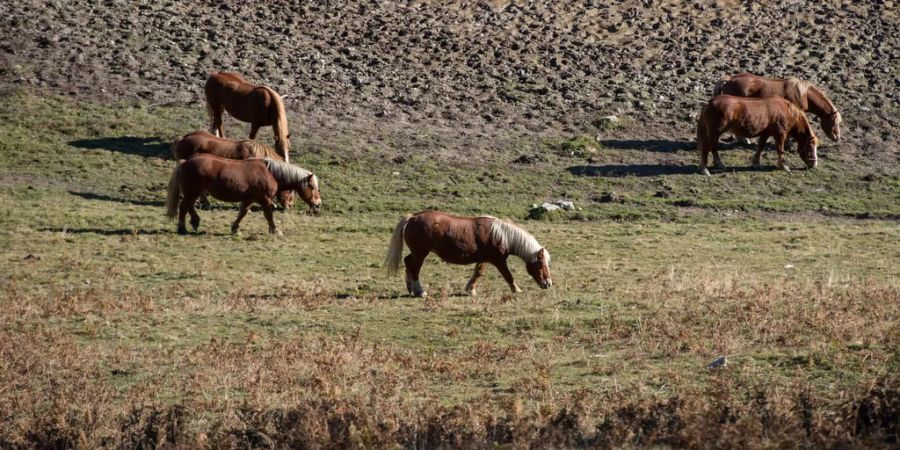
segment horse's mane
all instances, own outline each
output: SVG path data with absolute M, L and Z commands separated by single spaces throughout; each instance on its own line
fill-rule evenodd
M 816 94 L 820 98 L 827 104 L 827 108 L 823 108 L 826 113 L 837 115 L 839 116 L 840 114 L 838 110 L 831 100 L 827 97 L 823 91 L 815 86 L 810 84 L 808 88 L 809 92 Z M 817 106 L 821 108 L 821 104 Z
M 280 150 L 284 150 L 284 160 L 289 162 L 288 153 L 289 149 L 287 144 L 288 140 L 288 127 L 285 107 L 280 95 L 278 94 L 272 89 L 268 87 L 263 87 L 263 89 L 267 90 L 271 96 L 275 104 L 277 117 L 273 125 L 273 132 L 276 143 Z
M 529 263 L 537 259 L 537 252 L 543 248 L 533 236 L 523 229 L 511 223 L 493 217 L 494 220 L 491 226 L 490 232 L 490 236 L 493 241 L 499 242 L 505 244 L 510 253 L 518 256 Z M 550 260 L 550 253 L 545 251 L 546 261 L 549 266 Z
M 238 142 L 238 146 L 244 146 L 248 151 L 249 157 L 256 158 L 271 158 L 280 161 L 284 160 L 280 154 L 276 150 L 269 146 L 256 141 L 247 139 Z
M 280 183 L 295 186 L 305 187 L 312 172 L 306 170 L 285 162 L 270 158 L 265 158 L 266 165 L 268 169 L 272 174 Z M 318 189 L 317 177 L 313 176 L 312 181 L 313 187 Z
M 807 93 L 811 85 L 806 81 L 795 78 L 788 78 L 785 82 L 785 96 L 788 100 L 801 107 L 802 111 L 808 109 Z

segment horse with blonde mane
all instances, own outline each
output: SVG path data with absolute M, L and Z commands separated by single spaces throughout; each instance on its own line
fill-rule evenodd
M 284 156 L 271 147 L 253 140 L 241 140 L 237 141 L 218 137 L 204 130 L 199 130 L 188 134 L 173 143 L 171 149 L 175 160 L 189 159 L 196 154 L 209 154 L 225 158 L 242 160 L 253 158 L 269 158 L 280 161 L 284 161 Z M 289 190 L 278 191 L 278 202 L 286 209 L 290 209 L 293 204 L 293 191 Z M 205 194 L 200 197 L 201 205 L 209 205 Z
M 808 111 L 818 117 L 825 132 L 833 141 L 838 142 L 841 138 L 840 124 L 842 119 L 838 110 L 828 97 L 817 87 L 805 81 L 794 78 L 768 78 L 746 73 L 740 73 L 732 76 L 725 75 L 715 85 L 713 96 L 724 95 L 731 95 L 743 97 L 761 97 L 775 96 L 784 98 L 796 105 L 803 111 Z
M 282 234 L 277 229 L 273 218 L 274 204 L 273 200 L 279 191 L 296 190 L 312 211 L 317 214 L 321 205 L 318 179 L 313 173 L 287 163 L 268 158 L 262 159 L 233 160 L 207 154 L 198 154 L 188 160 L 180 161 L 174 170 L 169 182 L 166 202 L 167 216 L 173 218 L 178 215 L 178 234 L 186 234 L 185 217 L 190 214 L 192 227 L 195 231 L 199 228 L 200 220 L 194 205 L 196 201 L 202 194 L 207 193 L 222 201 L 241 203 L 239 213 L 231 228 L 233 233 L 238 233 L 241 221 L 253 203 L 261 205 L 271 233 Z
M 237 119 L 251 124 L 249 139 L 255 139 L 259 128 L 263 126 L 272 126 L 276 148 L 284 158 L 285 162 L 289 162 L 290 136 L 288 129 L 285 108 L 281 96 L 269 87 L 253 85 L 242 78 L 239 74 L 232 72 L 218 72 L 210 74 L 204 87 L 208 110 L 211 120 L 210 132 L 214 133 L 219 137 L 225 138 L 222 117 L 224 110 Z
M 506 261 L 511 254 L 525 260 L 527 271 L 544 290 L 552 285 L 550 270 L 550 255 L 533 236 L 514 224 L 490 216 L 470 217 L 460 217 L 437 211 L 425 211 L 404 217 L 396 226 L 390 241 L 385 263 L 389 275 L 397 274 L 405 243 L 409 248 L 410 254 L 404 258 L 406 274 L 406 286 L 409 293 L 420 298 L 427 295 L 419 280 L 420 270 L 425 259 L 433 251 L 445 262 L 463 265 L 476 264 L 474 272 L 465 289 L 471 295 L 476 295 L 477 280 L 484 274 L 486 262 L 495 265 L 514 293 L 521 292 L 514 280 Z
M 817 147 L 818 141 L 804 113 L 792 103 L 780 97 L 749 98 L 726 95 L 720 95 L 710 100 L 703 108 L 697 126 L 697 143 L 700 160 L 699 166 L 702 174 L 710 175 L 707 166 L 709 152 L 713 154 L 715 168 L 724 169 L 716 148 L 719 138 L 724 132 L 729 131 L 737 137 L 759 137 L 758 148 L 751 161 L 752 166 L 758 166 L 761 153 L 768 138 L 773 137 L 777 145 L 778 157 L 777 167 L 785 171 L 790 171 L 784 160 L 784 146 L 789 136 L 796 140 L 799 154 L 809 168 L 815 168 L 817 164 Z

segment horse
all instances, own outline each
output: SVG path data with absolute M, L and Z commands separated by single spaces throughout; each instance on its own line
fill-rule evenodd
M 186 234 L 185 215 L 190 213 L 192 229 L 198 231 L 200 220 L 194 205 L 200 195 L 207 192 L 217 199 L 228 202 L 241 202 L 238 215 L 231 228 L 232 233 L 238 233 L 241 221 L 253 203 L 257 203 L 261 205 L 271 233 L 281 234 L 273 221 L 274 197 L 279 190 L 296 190 L 313 213 L 318 214 L 321 206 L 318 179 L 313 173 L 287 163 L 268 158 L 255 158 L 243 160 L 233 160 L 207 154 L 198 154 L 187 160 L 180 161 L 173 171 L 167 188 L 166 214 L 171 220 L 178 214 L 178 234 Z
M 751 161 L 752 166 L 759 166 L 759 159 L 768 137 L 774 137 L 778 152 L 778 167 L 788 173 L 791 169 L 784 163 L 784 145 L 788 137 L 792 137 L 797 142 L 798 152 L 808 167 L 814 169 L 817 165 L 817 149 L 818 141 L 804 113 L 792 103 L 780 97 L 750 98 L 725 95 L 721 95 L 710 99 L 701 112 L 697 127 L 697 140 L 701 174 L 710 175 L 707 167 L 708 155 L 712 151 L 715 167 L 720 169 L 724 167 L 715 148 L 720 136 L 728 130 L 737 137 L 759 137 L 758 148 Z
M 397 274 L 405 242 L 411 253 L 404 258 L 406 274 L 406 286 L 409 293 L 417 297 L 428 296 L 419 281 L 420 270 L 425 259 L 430 252 L 434 252 L 445 262 L 463 265 L 475 263 L 475 269 L 465 288 L 469 295 L 476 296 L 477 281 L 484 274 L 486 262 L 495 265 L 514 293 L 523 292 L 515 282 L 506 262 L 509 255 L 516 255 L 525 261 L 527 271 L 544 290 L 552 285 L 550 270 L 550 254 L 535 238 L 523 229 L 511 223 L 490 216 L 468 217 L 455 216 L 441 211 L 424 211 L 405 216 L 396 226 L 391 238 L 385 260 L 385 266 L 389 275 Z
M 810 112 L 818 117 L 827 136 L 835 142 L 839 142 L 841 138 L 840 124 L 842 119 L 839 111 L 826 95 L 815 86 L 805 81 L 794 78 L 767 78 L 747 73 L 740 73 L 733 76 L 724 75 L 715 85 L 713 96 L 724 95 L 731 95 L 743 97 L 762 97 L 775 96 L 784 98 L 798 106 L 801 110 Z
M 289 162 L 290 136 L 288 129 L 285 109 L 281 96 L 269 87 L 253 85 L 242 78 L 238 73 L 230 72 L 217 72 L 209 75 L 204 87 L 208 111 L 211 121 L 210 132 L 224 138 L 224 133 L 222 115 L 225 110 L 238 120 L 251 123 L 251 128 L 249 138 L 254 140 L 260 127 L 265 126 L 272 126 L 275 140 L 275 146 L 286 162 Z
M 199 130 L 190 133 L 175 141 L 171 146 L 171 150 L 176 160 L 188 159 L 196 154 L 210 154 L 230 159 L 270 158 L 283 162 L 286 155 L 280 154 L 273 148 L 253 140 L 241 140 L 237 141 L 219 137 L 204 130 Z M 293 204 L 293 191 L 289 190 L 278 191 L 278 199 L 285 209 L 290 209 Z M 202 195 L 200 200 L 201 204 L 207 204 L 206 196 Z

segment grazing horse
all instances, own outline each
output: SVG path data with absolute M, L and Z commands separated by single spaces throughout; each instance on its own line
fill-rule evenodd
M 244 140 L 236 141 L 218 137 L 204 130 L 199 130 L 188 134 L 173 143 L 171 147 L 173 155 L 176 160 L 188 159 L 196 154 L 209 154 L 230 159 L 270 158 L 283 162 L 286 155 L 280 154 L 271 147 L 252 140 Z M 293 190 L 283 190 L 278 192 L 278 200 L 287 210 L 293 206 Z M 208 204 L 205 193 L 200 200 L 201 204 Z
M 206 153 L 230 159 L 270 158 L 285 161 L 286 155 L 266 145 L 253 140 L 233 140 L 219 137 L 205 130 L 199 130 L 187 134 L 172 144 L 171 149 L 176 160 L 187 159 L 198 153 Z
M 397 225 L 391 239 L 385 262 L 388 274 L 398 273 L 404 242 L 410 248 L 410 254 L 404 258 L 406 273 L 406 285 L 410 294 L 419 297 L 427 296 L 419 281 L 420 269 L 427 255 L 433 251 L 444 261 L 455 264 L 476 264 L 474 273 L 466 285 L 466 291 L 471 295 L 475 295 L 478 278 L 484 274 L 486 262 L 495 265 L 513 292 L 522 292 L 514 280 L 505 260 L 512 254 L 524 259 L 528 273 L 544 289 L 552 285 L 551 275 L 549 270 L 550 258 L 549 252 L 539 244 L 537 240 L 523 229 L 515 225 L 490 216 L 470 217 L 460 217 L 437 211 L 425 211 L 404 217 Z
M 818 141 L 804 113 L 792 103 L 780 97 L 752 98 L 721 95 L 710 100 L 703 108 L 697 125 L 697 141 L 701 174 L 710 175 L 707 167 L 708 155 L 712 151 L 715 168 L 724 168 L 715 147 L 720 137 L 724 132 L 729 131 L 737 137 L 759 137 L 758 148 L 751 161 L 752 166 L 758 166 L 760 155 L 768 138 L 773 137 L 776 142 L 778 153 L 778 167 L 789 172 L 789 168 L 784 161 L 784 145 L 788 137 L 792 137 L 797 142 L 798 152 L 809 168 L 814 168 L 817 164 L 817 147 Z
M 278 191 L 287 190 L 296 190 L 313 212 L 318 213 L 321 203 L 317 176 L 312 173 L 287 163 L 268 158 L 262 159 L 233 160 L 206 154 L 199 154 L 187 160 L 179 162 L 172 174 L 169 184 L 166 204 L 168 217 L 173 218 L 178 214 L 178 234 L 186 234 L 185 217 L 190 212 L 192 226 L 195 231 L 199 228 L 200 219 L 194 205 L 200 195 L 207 192 L 217 199 L 228 202 L 241 202 L 239 213 L 231 228 L 233 233 L 238 233 L 240 222 L 254 202 L 261 205 L 271 233 L 279 233 L 273 219 L 273 199 Z
M 253 85 L 242 78 L 239 74 L 232 72 L 211 73 L 204 86 L 208 110 L 211 120 L 210 131 L 220 137 L 224 137 L 222 114 L 226 111 L 237 119 L 251 124 L 250 139 L 255 139 L 258 129 L 263 126 L 272 126 L 275 139 L 275 148 L 283 155 L 285 162 L 289 162 L 290 137 L 288 130 L 285 108 L 281 97 L 269 87 Z
M 801 108 L 801 110 L 810 112 L 818 117 L 826 134 L 831 139 L 837 143 L 841 138 L 840 124 L 842 119 L 838 110 L 826 95 L 815 86 L 807 82 L 793 78 L 784 79 L 778 78 L 767 78 L 747 73 L 741 73 L 733 76 L 724 76 L 716 83 L 713 96 L 724 95 L 731 95 L 743 97 L 761 97 L 775 96 L 784 98 Z

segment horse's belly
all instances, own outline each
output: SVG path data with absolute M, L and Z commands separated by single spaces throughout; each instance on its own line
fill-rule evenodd
M 472 264 L 480 261 L 475 252 L 465 249 L 455 247 L 451 248 L 435 248 L 434 251 L 441 259 L 448 263 L 462 265 Z

